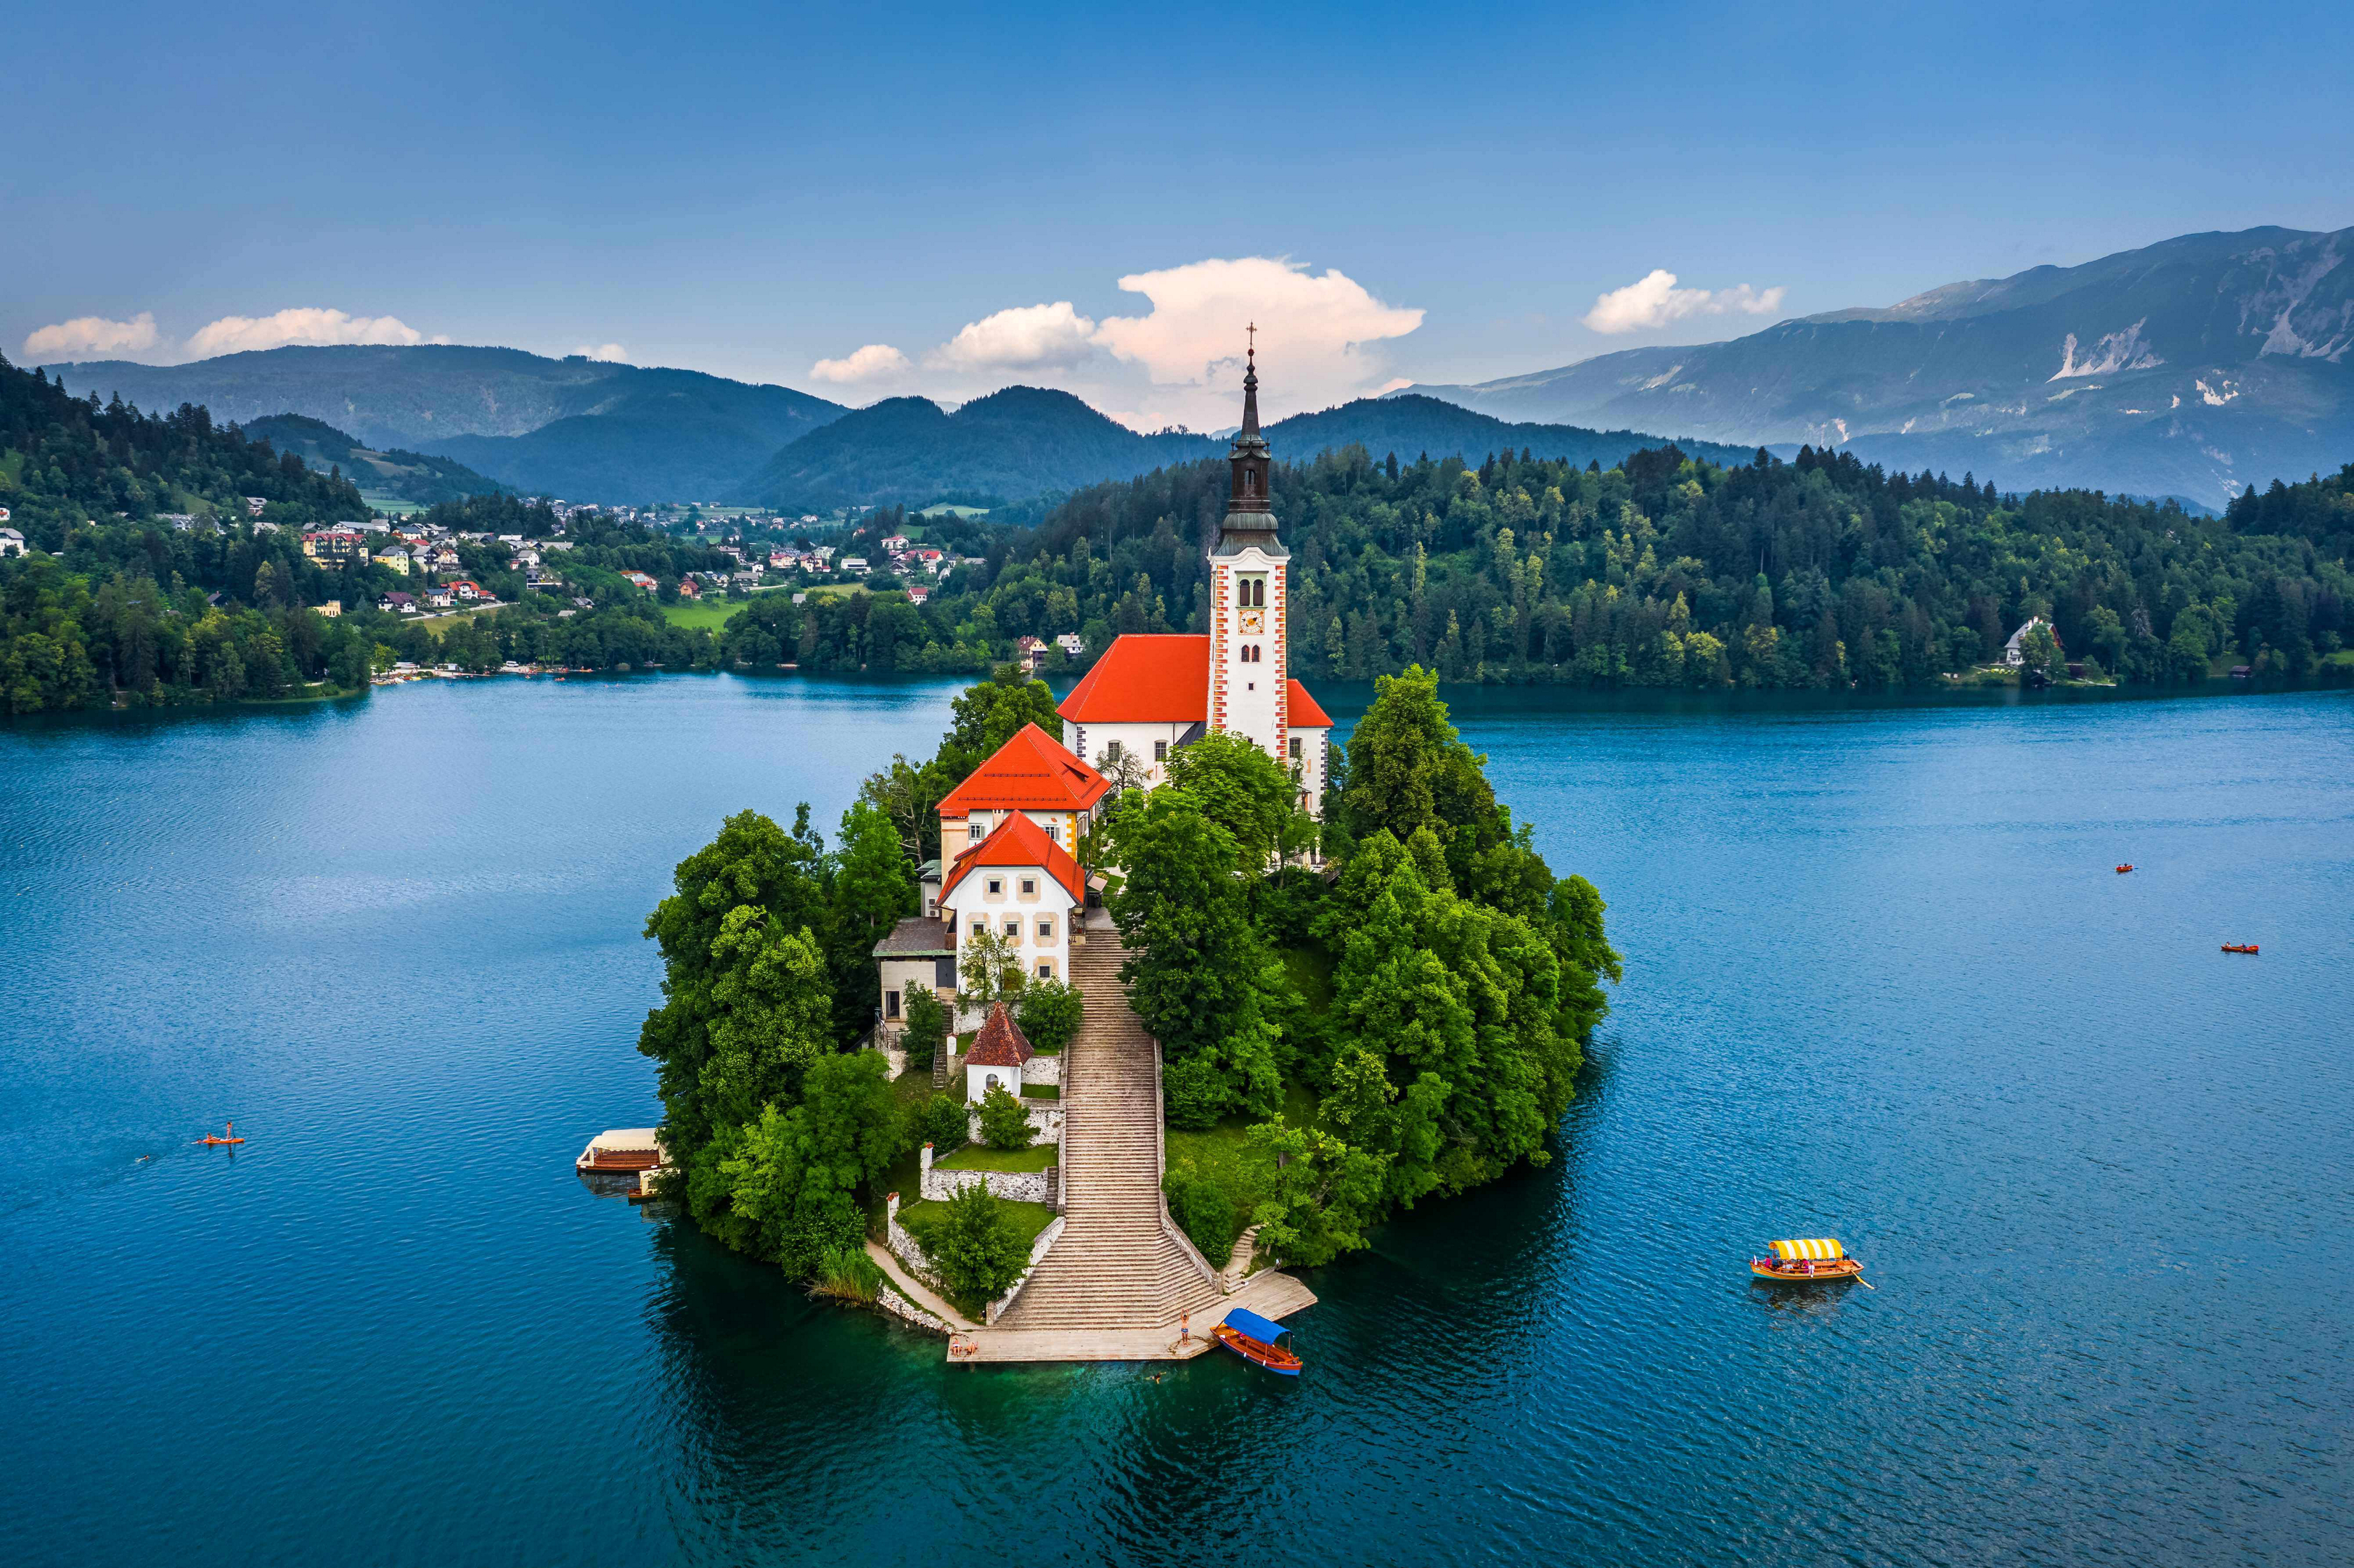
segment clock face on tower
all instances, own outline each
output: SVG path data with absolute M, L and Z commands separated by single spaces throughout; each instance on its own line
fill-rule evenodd
M 1256 607 L 1243 609 L 1240 612 L 1240 631 L 1246 635 L 1258 635 L 1264 632 L 1264 610 Z

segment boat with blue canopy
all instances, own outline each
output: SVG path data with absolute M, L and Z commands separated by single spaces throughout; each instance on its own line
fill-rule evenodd
M 1295 1354 L 1279 1347 L 1276 1341 L 1288 1331 L 1284 1326 L 1243 1308 L 1233 1308 L 1211 1331 L 1214 1340 L 1255 1364 L 1282 1375 L 1298 1376 L 1304 1364 Z
M 1834 1238 L 1807 1238 L 1771 1242 L 1772 1255 L 1750 1260 L 1754 1277 L 1783 1283 L 1813 1283 L 1860 1277 L 1863 1265 L 1845 1253 L 1840 1242 Z

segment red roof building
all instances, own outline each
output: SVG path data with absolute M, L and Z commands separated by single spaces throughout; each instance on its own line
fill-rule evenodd
M 1007 1004 L 1001 1001 L 994 1004 L 964 1058 L 967 1066 L 1018 1067 L 1031 1060 L 1035 1052 L 1011 1016 Z
M 1023 727 L 938 804 L 944 853 L 952 854 L 961 846 L 980 840 L 1008 813 L 1026 813 L 1058 846 L 1076 846 L 1079 834 L 1092 823 L 1094 808 L 1110 789 L 1108 780 L 1033 723 Z
M 953 907 L 952 899 L 960 885 L 975 873 L 987 868 L 1037 868 L 1069 895 L 1075 903 L 1085 903 L 1086 877 L 1076 861 L 1024 814 L 1008 815 L 981 842 L 962 852 L 944 875 L 939 897 L 944 907 Z

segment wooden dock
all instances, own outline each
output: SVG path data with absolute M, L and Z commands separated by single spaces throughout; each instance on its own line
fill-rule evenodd
M 1178 1322 L 1152 1330 L 1088 1329 L 1039 1330 L 977 1329 L 960 1331 L 954 1343 L 970 1350 L 947 1358 L 956 1364 L 1063 1361 L 1147 1361 L 1191 1360 L 1213 1348 L 1207 1333 L 1232 1308 L 1242 1307 L 1278 1321 L 1314 1304 L 1318 1298 L 1299 1279 L 1271 1268 L 1251 1277 L 1243 1287 L 1190 1319 L 1191 1339 L 1180 1340 Z

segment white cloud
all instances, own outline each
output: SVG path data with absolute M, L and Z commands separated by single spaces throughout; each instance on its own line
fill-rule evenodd
M 313 345 L 349 344 L 411 345 L 428 342 L 426 335 L 393 316 L 356 317 L 334 309 L 292 308 L 264 317 L 225 316 L 210 323 L 190 336 L 185 349 L 193 358 L 269 349 L 292 344 Z M 429 341 L 447 343 L 445 335 Z
M 1010 307 L 972 321 L 921 357 L 921 382 L 928 396 L 949 406 L 997 390 L 1015 380 L 1068 390 L 1123 423 L 1149 430 L 1176 422 L 1215 429 L 1235 422 L 1247 323 L 1257 321 L 1264 376 L 1263 411 L 1269 419 L 1403 385 L 1383 358 L 1381 344 L 1418 329 L 1424 312 L 1388 305 L 1337 270 L 1312 274 L 1306 266 L 1272 257 L 1211 260 L 1119 278 L 1119 288 L 1150 303 L 1145 313 L 1093 321 L 1068 301 Z M 843 359 L 818 360 L 811 374 L 831 383 L 916 381 L 919 368 L 896 347 L 869 344 Z
M 843 359 L 820 359 L 813 365 L 811 374 L 818 379 L 834 384 L 848 384 L 898 376 L 911 368 L 911 363 L 904 353 L 889 344 L 871 344 L 863 346 Z
M 624 347 L 617 343 L 608 343 L 599 345 L 583 344 L 573 347 L 571 354 L 596 361 L 616 363 L 623 362 L 626 356 Z
M 1071 366 L 1087 359 L 1093 352 L 1097 323 L 1080 313 L 1067 302 L 1004 309 L 963 327 L 954 338 L 927 355 L 926 365 L 938 368 L 967 370 L 1021 369 Z
M 143 312 L 129 321 L 117 321 L 97 316 L 81 317 L 37 329 L 25 339 L 24 355 L 27 363 L 92 354 L 140 353 L 154 348 L 160 339 L 152 313 Z
M 1373 345 L 1416 331 L 1426 313 L 1418 309 L 1388 306 L 1337 270 L 1312 276 L 1305 266 L 1272 257 L 1207 260 L 1119 279 L 1119 288 L 1148 298 L 1153 309 L 1142 317 L 1109 317 L 1097 329 L 1095 339 L 1120 359 L 1143 366 L 1154 386 L 1193 418 L 1215 424 L 1231 422 L 1246 323 L 1259 323 L 1258 348 L 1268 357 L 1267 403 L 1289 411 L 1318 408 L 1364 394 L 1387 378 Z
M 1757 291 L 1745 283 L 1722 291 L 1677 288 L 1677 275 L 1656 268 L 1638 281 L 1598 296 L 1593 308 L 1581 319 L 1584 325 L 1599 334 L 1613 334 L 1659 327 L 1696 315 L 1766 314 L 1778 309 L 1787 290 L 1780 285 Z

